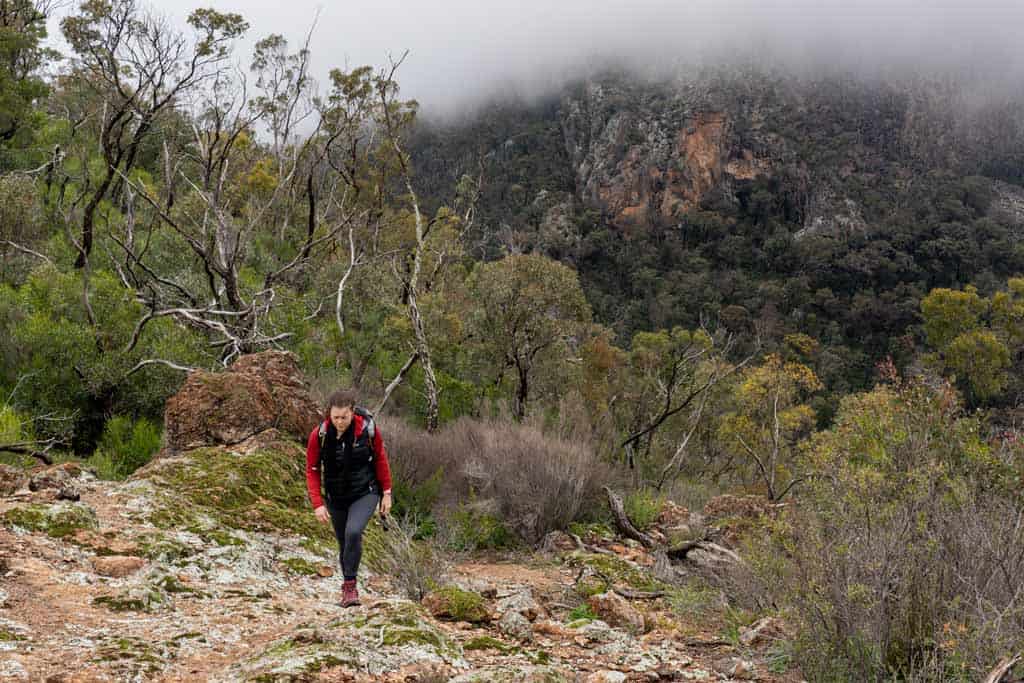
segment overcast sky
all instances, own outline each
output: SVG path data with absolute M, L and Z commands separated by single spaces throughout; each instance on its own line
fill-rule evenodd
M 967 68 L 979 78 L 1012 81 L 1024 73 L 1024 0 L 965 2 L 914 0 L 553 0 L 483 1 L 453 0 L 366 0 L 325 3 L 314 0 L 214 0 L 215 9 L 242 13 L 252 26 L 238 57 L 246 65 L 252 41 L 271 33 L 281 33 L 294 45 L 300 43 L 318 15 L 311 43 L 315 72 L 323 77 L 334 66 L 384 65 L 389 54 L 410 53 L 398 76 L 404 96 L 419 98 L 426 111 L 449 113 L 467 109 L 482 98 L 509 92 L 535 94 L 601 61 L 620 60 L 635 66 L 658 66 L 716 60 L 740 52 L 799 64 L 821 64 L 870 72 L 880 67 Z M 153 5 L 182 23 L 191 9 L 211 5 L 211 1 L 163 0 Z

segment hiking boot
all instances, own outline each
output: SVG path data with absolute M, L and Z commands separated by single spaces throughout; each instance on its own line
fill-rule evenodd
M 344 580 L 342 588 L 342 597 L 340 603 L 341 607 L 348 607 L 355 606 L 360 604 L 358 593 L 356 586 L 356 581 L 354 580 Z

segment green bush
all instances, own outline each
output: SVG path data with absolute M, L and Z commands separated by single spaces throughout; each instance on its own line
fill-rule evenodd
M 571 610 L 566 617 L 566 622 L 569 623 L 583 619 L 596 620 L 598 617 L 588 603 L 582 603 Z
M 478 505 L 472 503 L 461 506 L 449 515 L 444 522 L 449 535 L 449 543 L 454 549 L 463 551 L 508 549 L 515 544 L 515 537 L 500 517 L 495 514 L 480 510 Z
M 646 488 L 630 492 L 625 497 L 623 502 L 625 510 L 629 518 L 639 530 L 644 530 L 652 526 L 665 504 L 665 497 L 657 492 Z
M 207 365 L 210 353 L 203 337 L 164 316 L 148 322 L 134 347 L 127 349 L 145 309 L 111 271 L 93 270 L 89 280 L 89 299 L 94 325 L 83 305 L 82 274 L 78 272 L 65 273 L 52 266 L 39 266 L 19 288 L 0 285 L 0 335 L 11 341 L 0 354 L 0 381 L 11 386 L 20 381 L 18 397 L 27 413 L 67 416 L 73 422 L 72 447 L 80 455 L 94 452 L 110 413 L 156 416 L 162 412 L 166 399 L 176 391 L 185 375 L 165 366 L 150 366 L 133 373 L 129 372 L 141 359 L 160 358 L 190 365 Z M 37 425 L 40 430 L 51 429 L 54 435 L 68 432 L 66 421 L 51 421 Z
M 107 422 L 97 449 L 90 461 L 99 476 L 104 479 L 121 480 L 125 479 L 142 466 L 148 463 L 161 446 L 162 435 L 159 427 L 144 417 L 134 422 L 129 418 L 117 415 Z
M 436 531 L 436 523 L 433 516 L 433 508 L 439 496 L 444 477 L 444 467 L 439 467 L 434 473 L 423 482 L 419 483 L 393 475 L 394 506 L 392 512 L 395 517 L 416 520 L 417 524 L 416 538 L 420 539 L 432 536 Z
M 981 439 L 983 428 L 976 418 L 964 415 L 951 388 L 936 390 L 920 384 L 900 384 L 845 398 L 833 429 L 816 434 L 805 449 L 804 468 L 810 475 L 798 507 L 790 508 L 774 526 L 774 546 L 751 558 L 767 589 L 781 589 L 772 599 L 791 608 L 801 628 L 795 646 L 803 672 L 810 680 L 917 681 L 979 681 L 997 660 L 1024 647 L 1024 609 L 1017 599 L 1024 570 L 1024 530 L 1017 521 L 1024 515 L 1024 497 L 1020 496 L 1019 469 L 1023 461 L 1019 447 Z

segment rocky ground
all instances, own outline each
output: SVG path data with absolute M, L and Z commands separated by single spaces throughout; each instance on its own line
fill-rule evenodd
M 392 578 L 363 569 L 363 605 L 345 610 L 337 605 L 341 580 L 335 572 L 336 551 L 330 531 L 316 523 L 305 498 L 302 449 L 297 440 L 271 426 L 232 445 L 214 444 L 177 425 L 175 433 L 189 433 L 188 449 L 168 449 L 125 483 L 100 481 L 73 463 L 24 472 L 0 464 L 0 680 L 70 682 L 103 681 L 534 681 L 801 680 L 787 656 L 785 627 L 779 621 L 730 618 L 719 594 L 701 583 L 690 583 L 659 554 L 598 526 L 552 535 L 540 550 L 464 559 L 453 567 L 438 589 L 416 602 L 401 594 Z M 705 519 L 670 504 L 650 534 L 665 539 Z M 374 522 L 366 534 L 366 564 L 388 547 L 387 531 Z M 218 425 L 215 408 L 181 413 Z M 705 514 L 743 514 L 735 502 Z

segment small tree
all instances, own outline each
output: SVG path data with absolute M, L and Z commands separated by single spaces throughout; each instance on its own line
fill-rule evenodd
M 591 312 L 575 272 L 569 267 L 539 255 L 510 255 L 499 261 L 479 265 L 471 275 L 470 288 L 477 303 L 471 322 L 478 344 L 499 369 L 495 383 L 499 384 L 507 371 L 513 370 L 517 379 L 513 413 L 519 421 L 526 415 L 534 372 L 542 355 L 563 353 L 577 343 L 591 319 Z
M 778 354 L 770 354 L 760 366 L 751 368 L 745 372 L 736 394 L 737 407 L 723 422 L 720 428 L 721 439 L 735 451 L 753 461 L 757 477 L 765 486 L 769 500 L 776 501 L 785 496 L 802 478 L 792 471 L 797 442 L 811 431 L 815 422 L 814 410 L 804 402 L 815 392 L 823 388 L 813 371 L 802 363 L 785 361 Z

